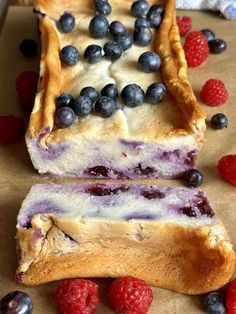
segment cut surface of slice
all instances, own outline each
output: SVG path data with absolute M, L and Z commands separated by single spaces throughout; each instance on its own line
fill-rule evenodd
M 68 183 L 61 185 L 53 184 L 37 185 L 33 186 L 23 203 L 17 219 L 17 238 L 19 257 L 16 278 L 18 282 L 27 285 L 35 285 L 64 278 L 77 277 L 120 277 L 126 275 L 131 275 L 145 280 L 152 285 L 180 292 L 191 294 L 197 294 L 217 289 L 225 284 L 230 278 L 234 270 L 235 256 L 228 236 L 223 225 L 215 215 L 205 194 L 199 190 L 176 187 L 169 187 L 150 185 L 135 185 L 84 183 Z
M 89 25 L 91 20 L 95 15 L 93 1 L 47 1 L 37 0 L 35 5 L 36 11 L 40 17 L 40 27 L 42 34 L 42 53 L 40 71 L 40 84 L 26 137 L 27 146 L 34 166 L 41 173 L 51 173 L 64 176 L 106 178 L 121 179 L 140 178 L 179 177 L 186 171 L 194 167 L 195 161 L 204 139 L 205 123 L 205 114 L 198 104 L 187 77 L 187 67 L 175 20 L 175 1 L 171 0 L 159 2 L 164 5 L 165 11 L 160 29 L 152 29 L 153 39 L 149 46 L 143 47 L 134 43 L 131 48 L 125 50 L 120 58 L 113 62 L 104 56 L 101 61 L 95 64 L 88 63 L 83 56 L 86 49 L 89 45 L 97 45 L 103 47 L 106 42 L 112 39 L 108 36 L 102 39 L 93 38 L 89 32 Z M 59 128 L 55 122 L 56 104 L 56 98 L 64 92 L 71 94 L 74 98 L 78 97 L 82 89 L 89 86 L 94 87 L 99 93 L 106 84 L 116 84 L 118 91 L 117 110 L 111 117 L 105 118 L 94 112 L 85 117 L 77 116 L 74 123 L 66 128 Z M 150 104 L 145 101 L 142 105 L 132 108 L 125 105 L 120 96 L 124 87 L 130 84 L 138 84 L 145 92 L 150 85 L 157 82 L 161 82 L 166 86 L 167 94 L 160 104 Z M 133 1 L 111 1 L 112 12 L 108 19 L 110 23 L 116 20 L 121 21 L 132 36 L 134 30 L 135 18 L 131 13 L 130 8 Z M 151 73 L 142 72 L 138 66 L 138 58 L 144 51 L 155 51 L 161 57 L 161 69 Z M 60 58 L 60 49 L 67 45 L 73 45 L 80 51 L 80 61 L 73 67 L 64 65 Z M 57 26 L 57 20 L 66 12 L 71 12 L 75 17 L 76 25 L 70 34 L 61 33 Z M 150 1 L 151 6 L 155 1 Z

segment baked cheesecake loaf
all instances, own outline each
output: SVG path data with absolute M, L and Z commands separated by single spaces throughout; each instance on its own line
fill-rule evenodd
M 230 279 L 235 267 L 235 255 L 228 236 L 223 225 L 215 215 L 204 193 L 200 190 L 177 187 L 165 187 L 161 186 L 84 183 L 68 183 L 63 185 L 51 184 L 40 184 L 33 186 L 23 203 L 18 216 L 17 231 L 18 254 L 19 256 L 16 280 L 25 285 L 36 285 L 51 281 L 65 278 L 82 277 L 117 277 L 131 275 L 146 280 L 149 284 L 179 292 L 190 294 L 200 294 L 220 288 Z
M 163 10 L 161 14 L 162 20 L 160 27 L 151 29 L 152 39 L 150 44 L 144 47 L 136 41 L 129 49 L 123 51 L 122 56 L 115 61 L 108 59 L 102 50 L 102 60 L 95 64 L 88 62 L 84 55 L 86 48 L 90 45 L 98 45 L 102 48 L 105 43 L 112 40 L 110 34 L 103 38 L 94 38 L 89 31 L 90 23 L 95 16 L 94 1 L 72 0 L 65 1 L 41 0 L 35 0 L 35 11 L 39 16 L 42 35 L 42 50 L 39 87 L 26 136 L 26 142 L 34 167 L 41 173 L 50 173 L 63 176 L 106 178 L 120 179 L 139 178 L 179 177 L 186 171 L 194 167 L 197 155 L 204 141 L 205 115 L 197 102 L 187 77 L 187 67 L 175 19 L 175 0 L 157 1 L 149 1 L 150 6 L 158 3 Z M 117 86 L 119 96 L 116 100 L 115 111 L 111 116 L 107 117 L 102 116 L 93 110 L 90 115 L 84 116 L 77 115 L 69 127 L 59 127 L 56 119 L 58 108 L 56 103 L 59 96 L 64 93 L 71 95 L 75 100 L 80 94 L 81 90 L 88 86 L 96 89 L 99 93 L 106 84 L 113 84 Z M 152 83 L 163 83 L 166 90 L 166 95 L 160 104 L 153 104 L 145 100 L 142 105 L 127 105 L 121 96 L 123 89 L 130 84 L 136 84 L 145 92 Z M 120 20 L 132 36 L 134 30 L 135 17 L 131 14 L 132 0 L 111 1 L 112 13 L 106 17 L 109 23 Z M 138 62 L 139 56 L 145 51 L 154 51 L 160 56 L 161 66 L 159 70 L 149 73 L 144 72 L 139 69 Z M 61 50 L 68 45 L 75 47 L 79 52 L 80 57 L 78 62 L 72 66 L 65 65 L 61 59 Z M 68 33 L 62 32 L 57 23 L 66 12 L 72 14 L 75 18 L 75 27 Z M 146 32 L 150 35 L 150 29 Z

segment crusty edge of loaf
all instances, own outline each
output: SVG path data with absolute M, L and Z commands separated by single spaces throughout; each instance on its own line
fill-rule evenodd
M 162 76 L 168 90 L 176 100 L 177 104 L 182 111 L 184 117 L 188 128 L 193 130 L 198 133 L 203 139 L 205 128 L 205 113 L 201 108 L 197 101 L 187 76 L 187 64 L 184 51 L 180 41 L 180 37 L 178 27 L 176 21 L 175 7 L 176 5 L 175 1 L 168 1 L 166 7 L 166 14 L 160 27 L 156 42 L 156 49 L 162 60 Z
M 154 227 L 148 223 L 141 222 L 146 232 L 155 237 L 155 241 L 149 241 L 148 237 L 142 241 L 138 238 L 122 240 L 118 239 L 101 239 L 99 243 L 86 242 L 81 245 L 70 245 L 71 238 L 54 223 L 47 225 L 46 237 L 35 255 L 23 273 L 22 268 L 23 260 L 20 261 L 16 276 L 21 284 L 28 286 L 33 286 L 56 280 L 77 277 L 118 277 L 130 275 L 143 279 L 151 285 L 187 294 L 200 294 L 218 289 L 229 281 L 235 269 L 235 254 L 225 229 L 221 222 L 203 227 L 192 228 L 170 223 L 160 222 Z M 20 228 L 17 233 L 18 241 L 24 234 L 24 247 L 18 242 L 20 251 L 32 249 L 32 230 L 28 230 L 29 238 L 25 228 Z M 129 222 L 119 222 L 125 225 Z M 141 224 L 136 220 L 135 224 Z M 62 251 L 64 246 L 66 250 Z
M 205 114 L 197 102 L 186 74 L 187 65 L 185 59 L 183 50 L 181 46 L 178 30 L 175 20 L 175 0 L 168 0 L 166 6 L 166 13 L 162 24 L 158 33 L 159 40 L 156 41 L 156 49 L 163 60 L 162 73 L 167 88 L 176 100 L 176 104 L 181 110 L 185 121 L 186 131 L 193 135 L 201 144 L 204 140 L 205 122 Z M 41 60 L 41 67 L 40 76 L 44 84 L 41 81 L 39 92 L 36 97 L 35 105 L 31 116 L 26 138 L 39 138 L 39 142 L 43 147 L 47 147 L 47 140 L 54 128 L 55 99 L 60 93 L 60 69 L 59 44 L 56 32 L 52 25 L 48 16 L 40 17 L 40 27 L 43 35 L 42 42 L 43 50 Z M 49 11 L 49 17 L 55 5 L 51 0 L 35 0 L 35 8 L 42 13 Z M 173 136 L 183 135 L 183 129 L 173 131 Z M 73 4 L 72 0 L 64 3 L 68 8 L 73 8 Z M 58 18 L 58 13 L 63 8 L 63 1 L 59 7 L 58 11 L 53 18 Z M 85 2 L 79 4 L 82 8 Z M 86 5 L 90 4 L 91 0 L 89 0 Z M 151 1 L 152 4 L 157 1 Z

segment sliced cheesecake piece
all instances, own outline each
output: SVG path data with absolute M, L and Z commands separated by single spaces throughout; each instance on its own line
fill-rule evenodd
M 90 22 L 96 14 L 93 0 L 86 1 L 82 0 L 53 1 L 36 0 L 35 9 L 39 16 L 42 35 L 42 53 L 40 69 L 40 83 L 26 137 L 28 150 L 35 168 L 41 173 L 49 173 L 64 176 L 124 179 L 145 178 L 178 177 L 194 166 L 199 151 L 204 141 L 205 121 L 205 115 L 197 101 L 187 77 L 187 65 L 181 45 L 175 18 L 175 0 L 157 1 L 149 1 L 150 6 L 157 3 L 163 6 L 164 10 L 162 23 L 159 29 L 152 28 L 153 39 L 150 45 L 143 47 L 134 43 L 129 49 L 125 50 L 120 58 L 113 62 L 104 56 L 100 62 L 94 64 L 88 63 L 83 56 L 87 47 L 94 44 L 103 47 L 107 41 L 113 39 L 109 35 L 101 39 L 93 38 L 89 31 Z M 106 84 L 115 84 L 118 90 L 117 109 L 115 113 L 107 119 L 92 111 L 87 117 L 76 116 L 74 123 L 66 128 L 59 128 L 54 117 L 57 109 L 56 102 L 57 97 L 66 91 L 75 98 L 79 96 L 82 89 L 89 86 L 93 87 L 100 93 Z M 141 105 L 134 108 L 125 105 L 123 100 L 120 96 L 123 89 L 129 84 L 136 84 L 146 91 L 150 85 L 157 82 L 166 85 L 167 94 L 160 104 L 152 104 L 146 101 Z M 112 12 L 107 18 L 110 23 L 116 20 L 121 21 L 132 36 L 134 31 L 135 18 L 130 10 L 133 0 L 111 0 Z M 155 51 L 161 58 L 161 69 L 148 74 L 140 70 L 138 64 L 139 55 L 147 51 Z M 80 61 L 74 66 L 67 66 L 60 60 L 60 49 L 67 45 L 73 45 L 80 51 Z M 75 18 L 75 25 L 71 33 L 62 33 L 58 27 L 57 22 L 65 12 L 70 12 Z
M 18 252 L 19 256 L 16 280 L 20 283 L 27 285 L 36 285 L 55 280 L 73 277 L 118 277 L 130 275 L 146 280 L 149 284 L 179 292 L 190 294 L 198 294 L 217 289 L 225 284 L 230 278 L 234 270 L 235 262 L 235 256 L 228 236 L 223 225 L 215 215 L 205 195 L 202 191 L 184 188 L 142 185 L 99 184 L 91 183 L 75 184 L 69 183 L 64 185 L 48 184 L 41 184 L 33 186 L 23 203 L 18 216 L 17 233 Z

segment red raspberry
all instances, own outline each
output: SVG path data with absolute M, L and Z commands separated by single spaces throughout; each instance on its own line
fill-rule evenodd
M 183 49 L 184 47 L 185 56 L 189 67 L 194 67 L 198 66 L 204 62 L 207 58 L 209 54 L 209 50 L 208 43 L 205 36 L 200 32 L 196 31 L 192 32 L 190 32 L 186 38 L 186 40 Z
M 55 294 L 55 299 L 58 306 L 62 314 L 90 314 L 94 313 L 99 303 L 98 286 L 90 280 L 78 279 L 70 279 L 62 282 L 57 286 Z
M 38 84 L 39 76 L 36 72 L 30 71 L 26 71 L 24 72 L 23 72 L 17 77 L 16 82 L 16 89 L 18 93 L 18 97 L 20 106 L 29 113 L 31 111 L 33 107 Z
M 180 36 L 185 37 L 190 30 L 191 30 L 192 26 L 192 19 L 188 16 L 183 16 L 182 18 L 178 16 L 177 15 L 176 19 L 179 30 Z
M 224 84 L 221 80 L 211 79 L 209 79 L 204 85 L 200 93 L 200 96 L 203 102 L 211 106 L 218 106 L 223 104 L 227 101 L 228 97 L 228 93 Z
M 223 178 L 224 179 L 234 185 L 236 185 L 236 155 L 228 155 L 221 158 L 218 163 L 218 170 L 220 174 Z
M 7 144 L 13 143 L 18 140 L 24 135 L 25 131 L 25 123 L 23 118 L 21 117 L 16 117 L 12 115 L 8 115 L 6 116 L 0 116 L 0 143 Z
M 128 277 L 119 278 L 114 281 L 110 287 L 109 292 L 109 298 L 111 306 L 115 311 L 116 313 L 121 314 L 146 314 L 148 311 L 153 299 L 153 293 L 151 288 L 142 280 L 132 277 L 128 276 Z
M 236 314 L 236 279 L 235 279 L 228 284 L 226 292 L 226 305 L 228 313 L 229 314 Z

